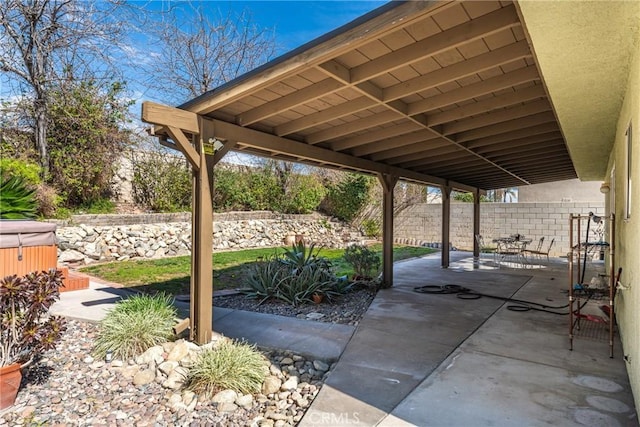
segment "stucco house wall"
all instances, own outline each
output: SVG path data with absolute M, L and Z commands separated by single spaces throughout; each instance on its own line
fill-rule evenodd
M 613 171 L 614 190 L 608 194 L 607 206 L 613 203 L 616 216 L 616 266 L 622 268 L 621 283 L 628 289 L 617 292 L 615 310 L 629 376 L 635 399 L 636 407 L 640 409 L 640 333 L 640 270 L 640 70 L 640 53 L 637 48 L 631 62 L 627 89 L 617 125 L 615 143 L 609 159 L 607 176 L 611 177 Z M 631 192 L 631 217 L 625 220 L 625 206 L 627 174 L 627 138 L 626 133 L 630 123 L 632 127 L 632 156 L 633 164 L 631 172 L 632 187 Z
M 571 180 L 559 181 L 551 183 L 537 184 L 519 187 L 518 190 L 518 202 L 526 203 L 539 202 L 604 202 L 604 196 L 600 191 L 601 182 L 597 181 L 592 181 L 584 182 L 577 179 Z

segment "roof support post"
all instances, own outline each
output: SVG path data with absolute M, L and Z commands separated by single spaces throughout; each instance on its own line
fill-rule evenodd
M 164 127 L 174 144 L 172 148 L 177 148 L 184 154 L 192 167 L 192 234 L 191 275 L 190 288 L 191 292 L 190 315 L 190 339 L 204 345 L 211 340 L 213 325 L 213 285 L 212 262 L 213 226 L 212 197 L 209 172 L 215 162 L 209 167 L 207 160 L 207 151 L 214 156 L 213 143 L 209 141 L 209 135 L 213 136 L 213 123 L 194 113 L 151 102 L 144 102 L 142 106 L 142 118 L 145 122 Z M 192 135 L 190 142 L 186 134 Z
M 441 186 L 442 198 L 442 237 L 441 260 L 441 264 L 442 268 L 448 268 L 450 263 L 450 199 L 452 187 L 448 185 Z
M 474 200 L 473 201 L 473 254 L 474 258 L 479 258 L 482 248 L 480 248 L 476 236 L 480 234 L 480 190 L 476 189 L 473 193 Z
M 378 174 L 378 178 L 383 189 L 383 248 L 383 287 L 387 288 L 393 286 L 393 233 L 394 199 L 394 189 L 398 180 L 397 176 L 386 174 Z
M 199 344 L 205 344 L 211 340 L 213 325 L 213 285 L 212 262 L 213 228 L 212 196 L 210 188 L 210 181 L 204 147 L 203 135 L 202 131 L 193 136 L 193 143 L 199 155 L 200 166 L 198 171 L 194 169 L 193 175 L 192 228 L 192 264 L 191 287 L 191 338 Z M 198 126 L 202 130 L 204 125 L 202 117 L 198 117 Z

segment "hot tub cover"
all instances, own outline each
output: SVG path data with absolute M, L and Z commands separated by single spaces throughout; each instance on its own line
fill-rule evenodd
M 56 228 L 56 224 L 29 220 L 0 220 L 0 248 L 11 248 L 37 246 L 48 246 L 56 244 L 56 237 L 55 232 Z

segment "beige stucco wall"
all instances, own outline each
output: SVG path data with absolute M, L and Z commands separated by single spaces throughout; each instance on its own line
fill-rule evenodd
M 577 179 L 524 186 L 518 188 L 518 202 L 526 203 L 537 202 L 604 202 L 604 196 L 600 191 L 601 181 L 592 181 L 584 182 Z
M 638 47 L 632 60 L 630 75 L 623 105 L 617 125 L 615 143 L 609 161 L 607 177 L 611 175 L 611 171 L 615 166 L 615 203 L 616 225 L 616 267 L 623 267 L 621 281 L 624 285 L 629 286 L 628 290 L 618 291 L 616 299 L 616 314 L 625 355 L 629 361 L 627 366 L 637 408 L 640 408 L 640 240 L 640 53 Z M 626 172 L 626 132 L 630 122 L 632 125 L 633 142 L 632 199 L 632 214 L 629 220 L 624 220 Z

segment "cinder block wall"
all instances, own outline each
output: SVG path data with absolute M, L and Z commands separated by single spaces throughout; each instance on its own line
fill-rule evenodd
M 554 237 L 555 242 L 551 252 L 552 256 L 564 256 L 569 250 L 569 214 L 586 214 L 590 212 L 601 216 L 605 214 L 604 202 L 587 203 L 583 202 L 567 203 L 481 203 L 480 208 L 480 233 L 487 239 L 518 233 L 536 241 L 545 236 L 545 248 Z M 397 241 L 406 243 L 441 242 L 442 204 L 418 204 L 407 209 L 396 216 L 394 224 L 394 236 Z M 471 250 L 473 246 L 473 204 L 455 202 L 451 203 L 450 240 L 453 246 L 462 250 Z

